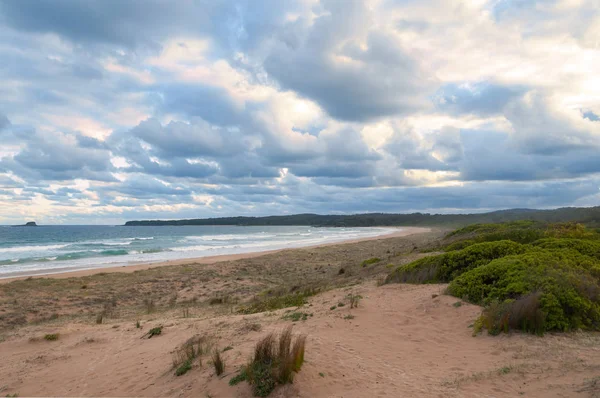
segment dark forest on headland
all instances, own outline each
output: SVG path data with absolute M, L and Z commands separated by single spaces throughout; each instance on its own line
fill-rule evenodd
M 550 210 L 514 209 L 475 214 L 437 214 L 419 213 L 405 214 L 373 213 L 346 215 L 332 215 L 304 214 L 258 217 L 229 217 L 179 220 L 160 220 L 128 221 L 125 226 L 145 226 L 222 225 L 255 226 L 289 226 L 296 225 L 301 226 L 340 227 L 406 226 L 433 226 L 456 227 L 477 223 L 495 223 L 522 220 L 529 220 L 541 222 L 577 222 L 585 224 L 589 227 L 600 227 L 600 207 L 578 208 L 574 206 Z

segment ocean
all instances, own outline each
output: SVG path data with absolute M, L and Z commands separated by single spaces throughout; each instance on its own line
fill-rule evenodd
M 141 226 L 134 227 L 116 226 L 54 226 L 18 227 L 0 226 L 0 279 L 22 275 L 40 275 L 78 270 L 102 268 L 199 257 L 267 251 L 277 249 L 300 247 L 384 235 L 398 230 L 390 228 L 321 228 L 302 226 Z

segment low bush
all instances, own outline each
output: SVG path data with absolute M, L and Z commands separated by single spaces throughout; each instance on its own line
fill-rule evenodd
M 44 337 L 45 340 L 50 341 L 55 341 L 59 339 L 59 335 L 58 333 L 54 333 L 52 334 L 46 334 Z
M 600 260 L 600 240 L 590 240 L 567 238 L 558 239 L 556 238 L 545 238 L 532 243 L 533 246 L 549 250 L 554 250 L 571 249 L 583 254 Z
M 583 225 L 575 223 L 544 224 L 528 221 L 498 224 L 479 224 L 466 227 L 448 234 L 446 238 L 456 240 L 446 247 L 447 252 L 436 256 L 426 257 L 396 269 L 386 277 L 386 282 L 425 283 L 449 282 L 448 293 L 456 297 L 485 306 L 481 316 L 474 324 L 474 334 L 485 327 L 492 335 L 515 328 L 540 335 L 546 331 L 563 331 L 579 329 L 600 330 L 600 235 L 597 230 L 586 229 Z
M 250 362 L 241 370 L 239 374 L 230 380 L 229 384 L 234 385 L 244 380 L 248 381 L 252 388 L 253 395 L 259 397 L 266 397 L 273 391 L 278 384 L 283 384 L 292 383 L 294 374 L 299 372 L 303 364 L 306 340 L 306 335 L 297 336 L 294 341 L 292 330 L 292 326 L 289 326 L 278 335 L 271 333 L 260 340 L 255 347 L 254 354 Z
M 513 254 L 520 254 L 532 249 L 531 247 L 507 240 L 501 241 L 480 243 L 472 245 L 462 250 L 449 252 L 441 255 L 426 257 L 403 266 L 399 267 L 389 275 L 386 280 L 387 283 L 445 283 L 452 280 L 461 274 L 469 270 L 488 263 L 492 260 Z
M 600 283 L 598 277 L 594 276 L 600 269 L 597 261 L 573 250 L 551 251 L 540 251 L 532 252 L 500 258 L 462 274 L 452 281 L 448 288 L 450 294 L 457 297 L 466 297 L 469 301 L 489 306 L 500 305 L 499 309 L 492 308 L 487 310 L 490 314 L 515 314 L 515 305 L 520 305 L 524 299 L 535 293 L 537 298 L 535 302 L 541 312 L 535 315 L 544 318 L 543 325 L 544 331 L 556 330 L 563 331 L 578 329 L 600 329 Z M 500 319 L 499 323 L 538 333 L 538 321 L 535 327 L 519 325 L 520 320 L 513 324 L 510 319 Z M 483 326 L 490 326 L 495 330 L 496 320 Z M 529 302 L 528 307 L 534 306 Z

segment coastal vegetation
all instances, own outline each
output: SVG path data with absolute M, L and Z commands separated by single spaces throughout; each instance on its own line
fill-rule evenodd
M 522 220 L 529 220 L 539 222 L 578 222 L 593 227 L 600 227 L 600 207 L 591 207 L 589 208 L 564 208 L 549 210 L 515 209 L 475 214 L 436 214 L 420 213 L 404 214 L 372 213 L 348 215 L 335 215 L 301 214 L 281 216 L 253 217 L 231 217 L 177 220 L 153 220 L 131 221 L 126 222 L 125 226 L 148 226 L 217 225 L 262 226 L 268 225 L 291 226 L 300 225 L 330 227 L 359 227 L 382 226 L 433 226 L 458 227 L 472 224 L 491 223 L 498 223 Z
M 251 385 L 253 395 L 257 397 L 266 397 L 273 391 L 278 384 L 285 384 L 293 382 L 294 374 L 300 371 L 304 361 L 306 339 L 306 335 L 299 335 L 294 337 L 292 331 L 292 325 L 282 330 L 279 334 L 271 333 L 259 340 L 255 347 L 253 356 L 249 363 L 242 368 L 239 373 L 230 380 L 229 385 L 235 385 L 242 381 L 246 381 Z
M 479 224 L 465 227 L 447 234 L 441 247 L 444 253 L 423 258 L 396 268 L 386 278 L 386 283 L 449 283 L 447 292 L 456 297 L 485 307 L 481 316 L 475 323 L 475 333 L 485 327 L 491 335 L 515 329 L 542 335 L 545 331 L 600 330 L 600 233 L 577 223 L 562 223 L 548 224 L 529 221 L 520 221 L 500 224 Z

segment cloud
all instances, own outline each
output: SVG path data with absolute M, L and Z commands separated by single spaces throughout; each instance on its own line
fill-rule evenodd
M 129 218 L 168 218 L 313 212 L 412 211 L 463 211 L 518 207 L 548 207 L 575 204 L 600 205 L 600 134 L 597 65 L 600 61 L 598 6 L 594 1 L 516 0 L 473 2 L 430 0 L 296 0 L 292 1 L 250 0 L 187 1 L 176 5 L 163 1 L 26 0 L 0 3 L 0 60 L 0 222 L 20 223 L 16 214 L 31 214 L 51 222 L 117 223 Z
M 418 61 L 408 53 L 391 33 L 379 30 L 374 25 L 368 10 L 362 2 L 328 1 L 323 3 L 324 12 L 310 24 L 306 21 L 295 21 L 294 32 L 280 39 L 266 59 L 264 65 L 266 71 L 286 89 L 293 90 L 317 102 L 334 118 L 352 121 L 364 121 L 386 116 L 406 114 L 425 107 L 424 97 L 430 88 L 432 77 L 427 75 Z
M 474 114 L 485 116 L 497 114 L 501 114 L 505 106 L 512 100 L 524 94 L 527 90 L 522 87 L 501 85 L 487 82 L 479 82 L 472 84 L 468 83 L 464 84 L 458 84 L 454 83 L 443 86 L 434 96 L 434 100 L 438 109 L 443 112 L 451 113 L 456 115 L 465 114 Z

